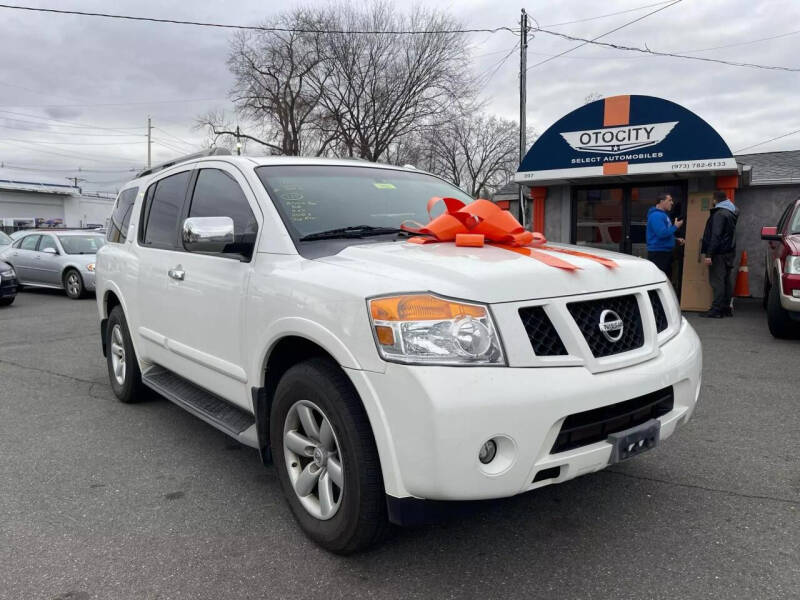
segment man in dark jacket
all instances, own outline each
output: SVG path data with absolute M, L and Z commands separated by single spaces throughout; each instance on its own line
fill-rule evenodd
M 731 305 L 732 293 L 731 273 L 733 269 L 736 244 L 736 235 L 735 230 L 739 214 L 738 210 L 722 191 L 715 191 L 713 195 L 714 207 L 711 209 L 702 240 L 701 251 L 704 255 L 705 264 L 709 265 L 710 282 L 713 290 L 713 298 L 711 309 L 702 315 L 711 318 L 721 318 L 725 316 L 732 316 L 732 309 Z
M 683 244 L 684 239 L 675 237 L 676 231 L 683 225 L 683 221 L 676 218 L 673 225 L 670 219 L 669 214 L 673 207 L 673 199 L 670 194 L 660 193 L 657 198 L 657 204 L 649 209 L 647 217 L 646 236 L 648 259 L 667 275 L 667 279 L 671 281 L 672 275 L 673 251 L 676 242 Z

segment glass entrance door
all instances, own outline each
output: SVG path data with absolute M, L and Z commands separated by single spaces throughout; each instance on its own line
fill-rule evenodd
M 624 235 L 623 218 L 625 189 L 621 187 L 616 188 L 580 189 L 575 190 L 576 196 L 575 212 L 576 218 L 575 244 L 621 252 Z
M 647 259 L 646 234 L 647 214 L 657 201 L 658 193 L 669 193 L 675 201 L 670 216 L 671 222 L 676 218 L 686 219 L 686 182 L 648 184 L 573 188 L 573 240 L 575 244 L 631 254 Z M 674 254 L 673 285 L 678 293 L 681 280 L 684 248 L 677 245 Z M 678 237 L 683 237 L 682 230 L 676 233 Z

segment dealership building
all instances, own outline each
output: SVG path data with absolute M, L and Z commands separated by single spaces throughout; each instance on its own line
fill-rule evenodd
M 800 195 L 800 151 L 734 156 L 721 136 L 698 115 L 666 99 L 635 95 L 604 98 L 580 107 L 553 124 L 531 145 L 514 178 L 529 199 L 526 222 L 552 241 L 566 242 L 647 257 L 645 240 L 647 212 L 661 192 L 670 193 L 675 201 L 672 217 L 686 220 L 678 235 L 687 241 L 674 252 L 673 285 L 680 295 L 684 310 L 707 310 L 712 296 L 707 272 L 700 255 L 700 242 L 712 203 L 712 191 L 723 190 L 740 210 L 737 232 L 737 255 L 746 249 L 750 268 L 750 289 L 753 296 L 761 296 L 765 261 L 765 244 L 760 239 L 761 226 L 774 226 L 786 205 Z M 518 203 L 514 201 L 515 190 L 506 188 L 494 198 L 519 215 Z
M 114 200 L 108 197 L 84 195 L 78 187 L 54 182 L 40 181 L 24 176 L 16 176 L 12 173 L 0 171 L 0 229 L 7 233 L 22 229 L 37 227 L 81 227 L 104 226 L 111 213 Z

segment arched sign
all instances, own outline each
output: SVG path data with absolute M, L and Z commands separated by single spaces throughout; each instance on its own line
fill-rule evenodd
M 537 139 L 524 158 L 515 176 L 515 181 L 528 184 L 609 175 L 637 175 L 666 173 L 715 172 L 737 170 L 737 165 L 728 146 L 717 132 L 701 118 L 679 105 L 664 99 L 648 96 L 631 95 L 612 97 L 590 103 L 564 116 Z

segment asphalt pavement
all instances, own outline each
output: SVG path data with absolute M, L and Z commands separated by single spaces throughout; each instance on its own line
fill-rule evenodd
M 654 451 L 601 472 L 486 505 L 470 516 L 431 526 L 399 530 L 379 548 L 348 558 L 328 554 L 306 539 L 294 522 L 272 467 L 262 467 L 255 451 L 245 448 L 163 399 L 127 406 L 116 401 L 108 386 L 94 299 L 73 301 L 54 291 L 24 291 L 10 308 L 0 308 L 0 598 L 16 600 L 322 598 L 481 598 L 648 599 L 652 598 L 797 599 L 800 589 L 800 341 L 774 341 L 758 301 L 739 301 L 734 319 L 708 320 L 688 315 L 704 343 L 703 387 L 694 419 Z

